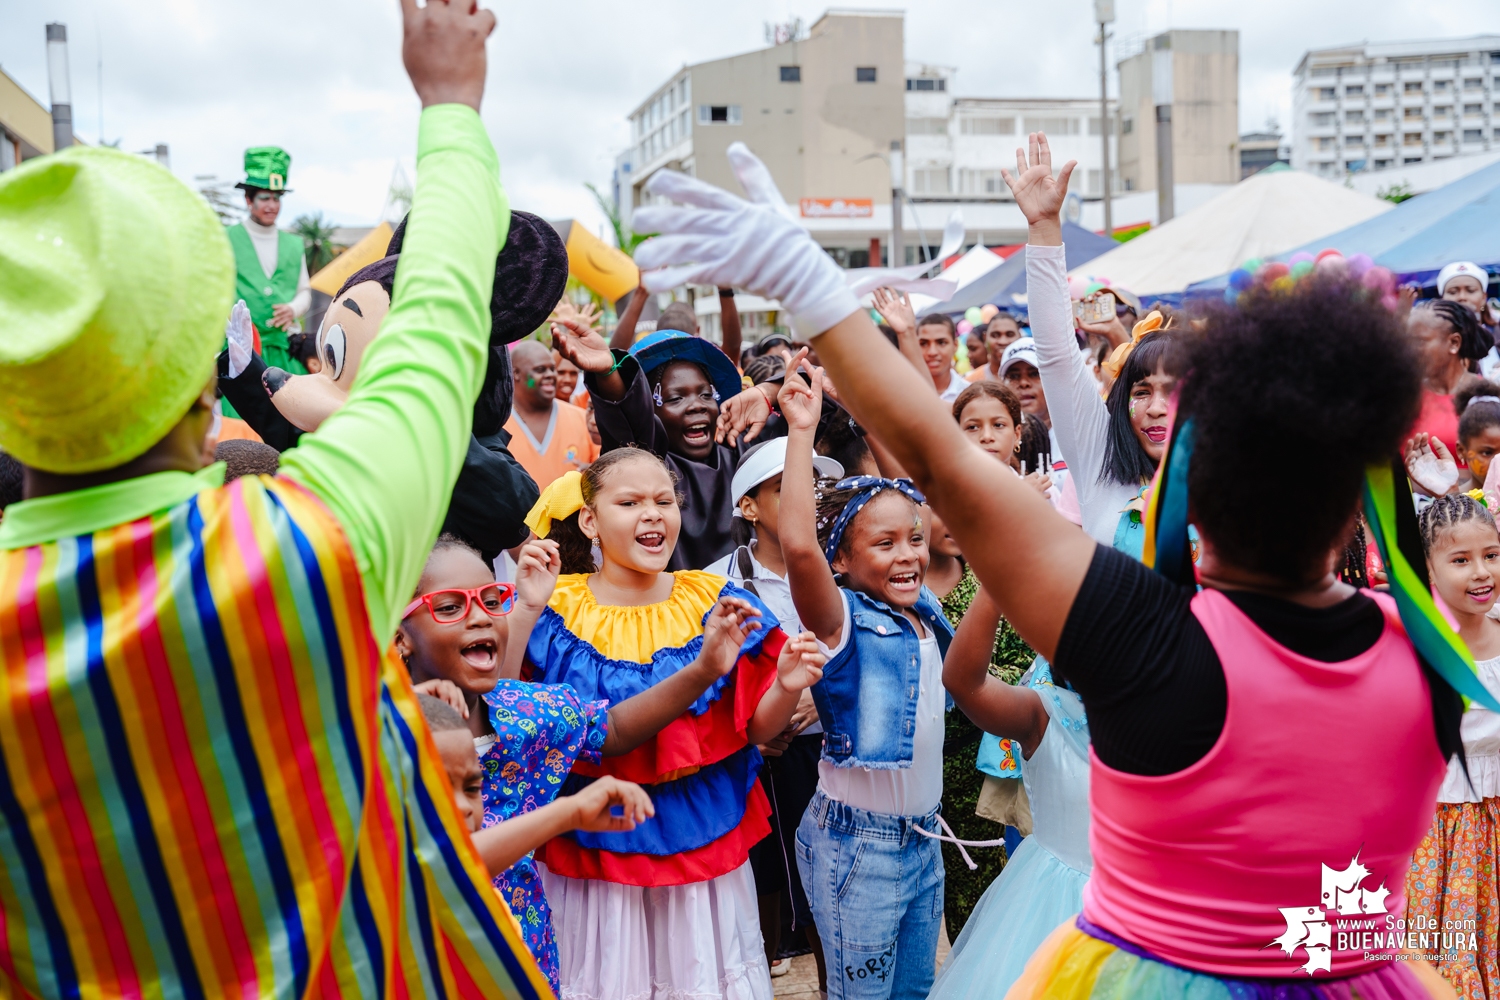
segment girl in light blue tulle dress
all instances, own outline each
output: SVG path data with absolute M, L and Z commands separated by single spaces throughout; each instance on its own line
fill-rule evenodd
M 955 635 L 945 662 L 944 683 L 957 705 L 984 731 L 1011 738 L 1021 749 L 1020 768 L 1033 817 L 1033 830 L 980 899 L 934 982 L 927 1000 L 1001 1000 L 1046 936 L 1082 909 L 1082 892 L 1092 866 L 1089 848 L 1089 731 L 1080 698 L 1071 691 L 1054 685 L 1048 663 L 1040 657 L 1016 687 L 989 675 L 987 668 L 999 611 L 982 588 Z

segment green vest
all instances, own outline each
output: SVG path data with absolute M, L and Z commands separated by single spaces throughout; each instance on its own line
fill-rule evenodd
M 281 368 L 293 374 L 306 374 L 306 369 L 291 357 L 286 333 L 270 325 L 274 304 L 289 304 L 297 292 L 304 246 L 300 237 L 280 231 L 275 273 L 267 279 L 252 241 L 242 222 L 226 229 L 236 262 L 236 296 L 245 301 L 261 340 L 261 354 L 267 365 Z M 238 416 L 225 398 L 222 403 L 225 416 Z

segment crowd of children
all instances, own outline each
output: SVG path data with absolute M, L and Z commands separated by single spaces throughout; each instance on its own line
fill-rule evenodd
M 289 343 L 306 374 L 267 365 L 232 302 L 231 250 L 208 207 L 156 165 L 108 149 L 73 149 L 0 176 L 0 257 L 37 278 L 0 287 L 0 983 L 14 995 L 557 996 L 566 1000 L 770 1000 L 784 949 L 814 953 L 822 995 L 842 998 L 1494 997 L 1500 989 L 1500 615 L 1497 599 L 1500 399 L 1484 270 L 1468 262 L 1443 270 L 1436 299 L 1414 305 L 1366 260 L 1267 266 L 1208 308 L 1081 322 L 1068 286 L 1059 219 L 1072 165 L 1054 171 L 1045 136 L 1033 133 L 1006 180 L 1028 222 L 1028 331 L 1004 311 L 967 333 L 968 377 L 954 368 L 960 329 L 887 287 L 860 301 L 837 264 L 790 218 L 766 167 L 739 143 L 727 152 L 748 201 L 676 172 L 658 172 L 636 217 L 643 282 L 608 340 L 594 311 L 560 303 L 567 253 L 550 225 L 509 208 L 480 116 L 487 12 L 404 0 L 405 64 L 422 103 L 417 197 L 383 259 L 347 279 L 316 332 Z M 637 339 L 647 294 L 688 283 L 719 288 L 725 346 L 705 340 L 680 304 Z M 768 336 L 742 356 L 734 288 L 780 301 L 800 340 Z M 204 467 L 221 393 L 265 440 L 221 440 Z M 1355 913 L 1379 940 L 1332 939 L 1330 922 Z M 1287 450 L 1317 442 L 1289 485 Z

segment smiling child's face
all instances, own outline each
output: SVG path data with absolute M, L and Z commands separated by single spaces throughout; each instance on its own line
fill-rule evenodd
M 498 680 L 509 630 L 506 617 L 490 615 L 477 600 L 472 600 L 466 617 L 454 623 L 438 623 L 424 603 L 401 622 L 396 641 L 398 651 L 406 658 L 415 682 L 439 678 L 449 680 L 469 694 L 483 694 L 493 689 Z M 436 550 L 430 557 L 418 589 L 421 594 L 450 589 L 459 590 L 486 586 L 495 582 L 493 570 L 470 551 L 458 547 Z

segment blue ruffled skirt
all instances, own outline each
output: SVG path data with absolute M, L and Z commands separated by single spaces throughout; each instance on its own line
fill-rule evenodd
M 1089 876 L 1064 864 L 1028 836 L 997 878 L 984 892 L 942 967 L 929 994 L 929 1000 L 1001 1000 L 1020 975 L 1036 948 L 1061 924 L 1081 911 L 1083 889 Z

